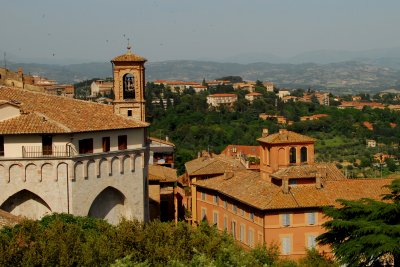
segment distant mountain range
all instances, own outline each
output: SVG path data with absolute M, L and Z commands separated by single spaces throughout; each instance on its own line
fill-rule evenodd
M 209 80 L 230 75 L 237 75 L 247 80 L 273 81 L 278 87 L 297 88 L 310 88 L 327 90 L 336 93 L 350 93 L 358 91 L 365 91 L 376 92 L 392 87 L 400 87 L 400 48 L 382 50 L 373 50 L 358 52 L 334 51 L 316 51 L 302 54 L 291 58 L 291 63 L 282 63 L 287 61 L 271 55 L 258 53 L 242 55 L 225 61 L 250 61 L 246 63 L 238 63 L 186 60 L 178 60 L 158 62 L 147 62 L 146 67 L 146 80 L 151 81 L 159 79 L 188 80 L 200 81 L 204 79 Z M 99 62 L 63 65 L 26 63 L 13 63 L 7 62 L 8 67 L 15 70 L 21 66 L 25 73 L 37 74 L 57 81 L 61 83 L 73 83 L 92 78 L 104 78 L 112 76 L 112 67 L 110 62 L 99 63 Z

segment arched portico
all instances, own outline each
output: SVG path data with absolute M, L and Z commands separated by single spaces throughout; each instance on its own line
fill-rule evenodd
M 45 215 L 51 213 L 52 211 L 50 207 L 41 197 L 34 193 L 28 190 L 24 189 L 9 197 L 0 207 L 0 209 L 4 210 L 11 213 L 11 214 L 23 216 L 32 219 L 39 219 Z
M 113 224 L 117 224 L 121 218 L 127 216 L 127 212 L 126 198 L 123 193 L 115 188 L 109 186 L 99 193 L 92 203 L 88 213 L 88 216 L 104 219 Z

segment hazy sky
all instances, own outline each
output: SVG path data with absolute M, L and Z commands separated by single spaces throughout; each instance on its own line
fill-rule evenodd
M 56 62 L 68 59 L 78 62 L 99 61 L 109 61 L 112 57 L 126 52 L 127 38 L 131 39 L 134 52 L 145 57 L 150 61 L 157 61 L 175 59 L 212 59 L 219 60 L 246 53 L 262 53 L 285 57 L 308 51 L 324 49 L 345 50 L 361 50 L 396 47 L 400 46 L 399 28 L 400 24 L 400 0 L 394 0 L 214 0 L 38 0 L 0 0 L 0 53 L 6 52 L 9 59 L 27 58 L 42 61 L 49 58 Z

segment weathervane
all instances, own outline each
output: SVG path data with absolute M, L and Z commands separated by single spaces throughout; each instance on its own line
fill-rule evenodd
M 127 38 L 128 43 L 127 47 L 128 51 L 128 53 L 131 53 L 131 47 L 130 42 L 130 38 Z

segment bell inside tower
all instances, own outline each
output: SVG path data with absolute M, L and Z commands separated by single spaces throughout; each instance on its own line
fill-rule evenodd
M 134 99 L 135 97 L 135 92 L 134 77 L 133 75 L 129 73 L 130 74 L 125 74 L 123 77 L 123 99 Z

